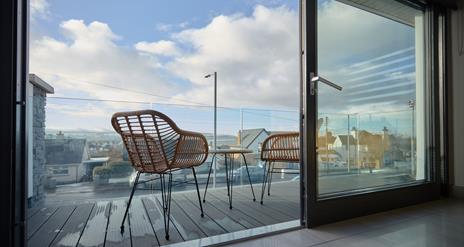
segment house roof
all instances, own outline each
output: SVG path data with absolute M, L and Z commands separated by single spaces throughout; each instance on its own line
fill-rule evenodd
M 240 130 L 239 133 L 239 142 L 240 144 L 240 140 L 244 148 L 248 148 L 256 139 L 262 132 L 266 132 L 264 133 L 269 134 L 264 128 L 259 128 L 257 129 L 248 129 Z
M 317 145 L 320 147 L 326 146 L 328 144 L 333 144 L 335 142 L 336 138 L 337 137 L 333 136 L 331 132 L 328 132 L 327 138 L 325 135 L 319 135 L 317 141 Z
M 360 131 L 359 130 L 358 136 L 360 145 L 377 145 L 381 143 L 382 143 L 382 135 L 378 134 L 374 134 L 364 130 Z
M 81 163 L 83 159 L 85 148 L 86 143 L 86 139 L 78 139 L 69 138 L 65 139 L 45 139 L 45 164 L 50 165 L 57 165 L 72 164 Z
M 356 145 L 356 139 L 351 135 L 338 135 L 337 138 L 341 141 L 342 145 L 346 146 L 348 144 L 348 140 L 349 140 L 349 144 L 352 145 Z

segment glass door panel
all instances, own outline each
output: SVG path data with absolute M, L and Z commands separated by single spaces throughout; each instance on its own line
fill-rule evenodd
M 317 55 L 318 75 L 342 87 L 341 92 L 324 83 L 316 82 L 317 106 L 317 190 L 318 197 L 324 197 L 407 184 L 427 181 L 428 175 L 425 156 L 427 147 L 426 128 L 426 82 L 424 74 L 424 11 L 392 1 L 349 1 L 317 0 Z

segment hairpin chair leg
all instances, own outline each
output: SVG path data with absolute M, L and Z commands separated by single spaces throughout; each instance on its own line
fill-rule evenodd
M 160 174 L 161 189 L 162 195 L 163 218 L 164 222 L 165 234 L 165 239 L 169 241 L 169 234 L 170 212 L 171 202 L 172 182 L 172 175 L 170 172 L 166 174 L 170 175 L 169 176 L 167 185 L 166 187 L 165 174 Z
M 194 167 L 192 167 L 192 170 L 195 182 L 197 193 L 198 198 L 201 212 L 201 217 L 204 217 L 204 214 L 201 200 L 200 191 L 199 193 L 199 188 L 197 180 L 196 173 Z M 206 193 L 206 190 L 205 191 Z
M 126 208 L 122 223 L 120 228 L 121 234 L 124 232 L 124 224 L 130 207 L 133 196 L 137 186 L 138 181 L 140 176 L 140 172 L 138 170 L 133 186 L 129 200 L 126 206 Z
M 270 166 L 269 169 L 268 168 L 266 173 L 267 162 L 268 164 L 267 160 L 264 165 L 263 180 L 262 185 L 261 198 L 260 203 L 263 204 L 263 197 L 265 192 L 268 176 L 269 178 Z
M 270 164 L 270 177 L 268 183 L 268 196 L 270 196 L 270 192 L 271 188 L 272 180 L 274 169 L 274 167 L 275 163 L 273 162 L 271 163 Z

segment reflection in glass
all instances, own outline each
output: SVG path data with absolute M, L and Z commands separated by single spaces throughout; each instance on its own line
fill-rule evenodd
M 332 1 L 318 0 L 318 58 L 319 74 L 343 87 L 343 91 L 339 92 L 319 82 L 318 95 L 318 105 L 319 125 L 317 142 L 318 150 L 318 194 L 322 196 L 337 193 L 382 186 L 402 184 L 425 179 L 425 107 L 424 54 L 423 11 L 389 1 L 368 1 L 356 7 L 351 6 L 349 1 Z

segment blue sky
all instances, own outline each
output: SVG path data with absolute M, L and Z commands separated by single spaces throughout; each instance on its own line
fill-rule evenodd
M 219 15 L 231 15 L 239 13 L 245 15 L 250 15 L 253 11 L 256 4 L 272 7 L 285 5 L 292 9 L 298 9 L 298 1 L 294 0 L 273 0 L 269 1 L 259 0 L 229 0 L 225 1 L 209 0 L 190 1 L 180 0 L 159 1 L 145 0 L 130 1 L 124 0 L 101 0 L 97 1 L 87 0 L 74 1 L 72 0 L 49 0 L 49 16 L 45 19 L 41 19 L 38 26 L 43 33 L 56 37 L 61 37 L 57 28 L 61 22 L 71 19 L 81 19 L 89 21 L 98 21 L 106 23 L 111 26 L 112 30 L 123 37 L 118 43 L 122 45 L 129 46 L 141 40 L 148 40 L 169 39 L 172 32 L 180 30 L 185 27 L 198 28 L 202 27 L 209 23 L 211 19 Z
M 145 0 L 131 2 L 117 0 L 85 1 L 57 0 L 32 0 L 31 33 L 31 72 L 35 73 L 55 87 L 55 94 L 47 102 L 47 128 L 59 129 L 110 130 L 109 118 L 114 111 L 152 108 L 165 111 L 184 128 L 207 132 L 212 132 L 212 121 L 207 120 L 212 110 L 197 105 L 212 105 L 212 80 L 203 78 L 206 73 L 219 71 L 218 102 L 226 110 L 221 110 L 219 132 L 233 134 L 240 128 L 240 108 L 255 108 L 264 110 L 244 110 L 244 128 L 264 127 L 273 130 L 297 130 L 298 93 L 298 0 L 249 0 L 153 1 Z M 320 110 L 327 113 L 387 112 L 408 109 L 404 102 L 413 97 L 414 68 L 410 68 L 414 61 L 414 29 L 334 1 L 328 0 L 320 10 L 320 73 L 346 87 L 342 94 L 321 89 Z M 409 115 L 399 114 L 388 119 L 380 117 L 368 124 L 373 131 L 380 131 L 383 126 L 407 130 Z M 333 129 L 345 128 L 344 119 L 331 122 Z M 85 98 L 93 101 L 71 100 L 62 98 Z M 406 50 L 400 54 L 387 56 L 396 50 Z M 355 74 L 348 74 L 351 68 L 362 72 Z M 125 103 L 121 101 L 152 103 Z M 374 75 L 387 70 L 392 72 Z M 381 100 L 374 100 L 380 95 Z

